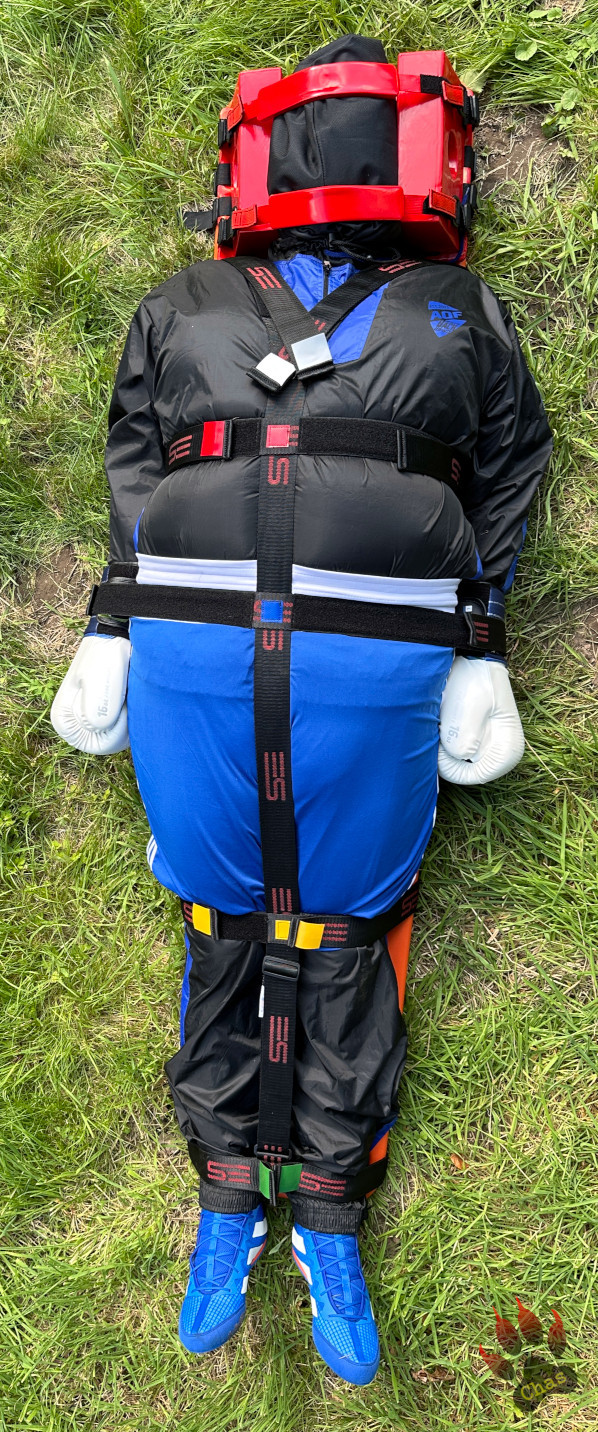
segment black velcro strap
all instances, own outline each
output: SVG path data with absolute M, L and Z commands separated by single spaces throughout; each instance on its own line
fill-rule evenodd
M 447 613 L 421 608 L 297 594 L 282 620 L 267 618 L 267 625 L 273 631 L 280 627 L 324 634 L 336 634 L 454 648 L 469 655 L 506 655 L 505 623 L 501 618 L 467 612 Z M 256 611 L 256 597 L 251 593 L 210 589 L 138 584 L 132 581 L 109 581 L 98 586 L 89 604 L 89 615 L 107 614 L 116 617 L 141 617 L 184 622 L 206 622 L 220 625 L 258 628 L 266 625 Z M 268 651 L 276 658 L 279 648 L 278 641 Z M 270 780 L 281 777 L 278 769 L 269 773 Z M 267 650 L 262 637 L 262 650 Z
M 333 1206 L 354 1202 L 372 1192 L 382 1184 L 387 1170 L 387 1158 L 365 1166 L 359 1173 L 346 1175 L 326 1168 L 316 1163 L 303 1163 L 296 1190 L 298 1194 L 312 1196 Z M 252 1155 L 229 1156 L 205 1149 L 195 1141 L 188 1141 L 190 1158 L 201 1178 L 215 1188 L 226 1190 L 242 1190 L 259 1193 L 263 1186 L 263 1176 L 260 1180 L 260 1160 Z M 286 1166 L 282 1163 L 279 1170 L 273 1169 L 273 1181 L 275 1185 L 280 1179 L 280 1170 Z
M 458 82 L 455 83 L 444 77 L 428 75 L 420 75 L 420 92 L 438 96 L 443 98 L 445 102 L 455 106 L 460 112 L 465 125 L 475 127 L 479 122 L 479 100 L 477 94 L 470 94 L 465 87 Z
M 305 417 L 296 424 L 262 424 L 261 420 L 238 418 L 200 423 L 177 433 L 167 446 L 166 459 L 169 472 L 199 461 L 256 456 L 265 450 L 281 452 L 291 450 L 299 456 L 352 456 L 395 463 L 400 470 L 429 476 L 446 484 L 461 498 L 463 486 L 473 474 L 473 460 L 464 450 L 450 446 L 432 435 L 419 430 L 385 421 L 351 418 Z

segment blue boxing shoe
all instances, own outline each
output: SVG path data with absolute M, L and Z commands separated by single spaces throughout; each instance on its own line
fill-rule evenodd
M 373 1381 L 380 1362 L 378 1335 L 361 1266 L 357 1239 L 355 1235 L 324 1234 L 307 1230 L 295 1224 L 292 1234 L 293 1256 L 310 1289 L 313 1318 L 312 1333 L 316 1349 L 332 1371 L 349 1383 L 363 1385 Z
M 218 1214 L 202 1209 L 196 1246 L 190 1260 L 190 1277 L 179 1320 L 179 1338 L 187 1350 L 199 1354 L 216 1349 L 228 1340 L 242 1321 L 245 1311 L 249 1271 L 265 1248 L 267 1224 L 261 1204 L 249 1214 Z

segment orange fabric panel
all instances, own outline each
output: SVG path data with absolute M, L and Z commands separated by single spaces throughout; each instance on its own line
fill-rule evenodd
M 414 916 L 411 915 L 387 934 L 388 949 L 397 980 L 400 1010 L 403 1011 L 405 995 L 408 961 L 410 945 Z

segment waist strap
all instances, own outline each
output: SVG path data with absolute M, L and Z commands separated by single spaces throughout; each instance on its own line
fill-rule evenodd
M 391 462 L 401 471 L 422 474 L 443 482 L 460 498 L 462 489 L 473 473 L 472 458 L 461 448 L 451 446 L 424 431 L 386 421 L 333 417 L 305 417 L 295 424 L 272 424 L 258 418 L 235 418 L 205 421 L 178 432 L 166 447 L 166 458 L 168 473 L 193 463 L 272 454 L 273 465 L 277 456 L 287 453 L 311 456 L 351 456 Z
M 418 903 L 420 884 L 419 878 L 389 909 L 373 917 L 361 917 L 344 914 L 301 913 L 289 917 L 282 913 L 254 912 L 238 915 L 231 915 L 203 905 L 186 901 L 181 901 L 184 918 L 194 929 L 215 939 L 254 940 L 264 944 L 280 943 L 292 948 L 351 948 L 371 944 L 404 920 L 415 913 Z M 278 908 L 282 912 L 286 909 L 286 892 L 281 890 Z
M 277 631 L 303 631 L 449 647 L 470 656 L 505 655 L 507 650 L 504 620 L 466 609 L 450 614 L 424 608 L 297 594 L 291 597 L 278 593 L 257 593 L 136 583 L 137 564 L 111 563 L 108 570 L 108 580 L 93 588 L 87 610 L 88 614 L 125 618 L 138 617 L 264 629 L 264 640 L 274 641 Z M 463 583 L 464 592 L 473 585 Z

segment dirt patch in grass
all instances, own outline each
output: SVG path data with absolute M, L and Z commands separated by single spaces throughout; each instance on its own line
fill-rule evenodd
M 598 601 L 594 601 L 583 607 L 579 607 L 576 612 L 576 624 L 572 639 L 572 645 L 588 662 L 592 669 L 594 682 L 598 687 Z
M 90 583 L 89 572 L 71 545 L 65 545 L 51 559 L 23 578 L 17 588 L 20 621 L 24 619 L 28 646 L 35 653 L 54 660 L 67 659 L 74 654 L 81 636 L 81 629 L 70 630 L 70 622 L 84 614 Z
M 554 139 L 547 139 L 541 128 L 544 112 L 532 109 L 521 114 L 510 116 L 507 120 L 503 111 L 486 112 L 476 133 L 476 149 L 479 154 L 479 184 L 482 198 L 491 193 L 504 183 L 526 184 L 530 166 L 532 166 L 531 192 L 537 195 L 564 165 L 558 144 Z

